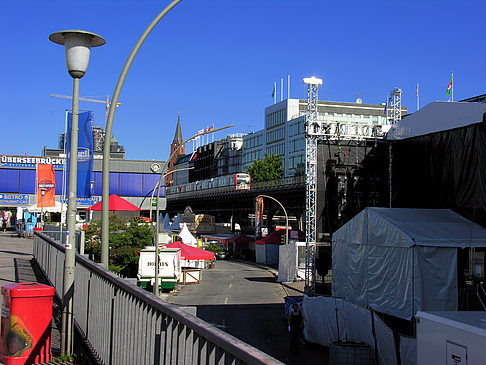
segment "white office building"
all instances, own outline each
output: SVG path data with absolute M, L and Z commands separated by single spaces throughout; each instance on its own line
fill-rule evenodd
M 307 112 L 307 100 L 295 99 L 287 99 L 265 108 L 265 129 L 245 135 L 243 139 L 243 171 L 257 158 L 263 159 L 266 153 L 270 155 L 275 154 L 283 157 L 285 177 L 299 175 L 305 173 L 305 135 L 304 130 L 305 116 Z M 368 137 L 372 131 L 378 131 L 381 135 L 388 130 L 390 123 L 385 116 L 385 105 L 363 104 L 359 98 L 355 103 L 324 101 L 318 101 L 318 120 L 324 128 L 328 128 L 330 139 L 336 140 L 338 135 L 342 137 L 354 134 Z M 407 114 L 407 108 L 402 106 L 402 115 Z

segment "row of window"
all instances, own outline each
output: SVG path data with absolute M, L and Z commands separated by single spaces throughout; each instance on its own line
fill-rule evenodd
M 305 167 L 304 165 L 305 159 L 304 155 L 297 155 L 295 156 L 288 156 L 287 159 L 287 168 L 288 170 L 293 169 L 304 169 Z
M 305 150 L 305 139 L 301 138 L 303 139 L 295 139 L 288 142 L 288 153 L 291 153 L 303 151 Z
M 266 135 L 266 141 L 268 145 L 277 141 L 281 141 L 285 139 L 285 129 L 283 128 L 279 128 L 277 129 L 273 129 L 267 132 Z
M 244 139 L 244 148 L 247 149 L 248 149 L 260 146 L 263 144 L 263 135 L 258 135 L 250 137 Z
M 265 117 L 265 121 L 266 129 L 268 129 L 285 123 L 286 121 L 286 108 L 285 108 L 266 114 Z
M 259 158 L 259 159 L 263 159 L 265 157 L 264 155 L 264 151 L 262 150 L 256 150 L 258 151 L 254 151 L 246 153 L 243 160 L 244 163 L 250 163 Z
M 285 153 L 285 145 L 284 143 L 280 143 L 271 146 L 267 146 L 266 153 L 270 156 L 274 154 L 278 156 L 280 155 L 284 155 Z

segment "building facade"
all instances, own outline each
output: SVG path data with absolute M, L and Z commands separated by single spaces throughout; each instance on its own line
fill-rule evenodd
M 307 112 L 307 100 L 299 99 L 287 99 L 265 108 L 264 130 L 248 134 L 243 137 L 243 162 L 242 169 L 246 170 L 256 158 L 264 158 L 265 154 L 283 156 L 284 177 L 302 175 L 305 170 L 305 116 Z M 376 127 L 384 133 L 389 129 L 390 123 L 386 117 L 384 105 L 362 104 L 359 99 L 356 103 L 325 101 L 318 101 L 318 121 L 328 125 L 331 133 L 332 128 L 340 128 L 340 134 L 351 133 L 359 128 L 361 133 L 364 128 Z M 407 108 L 402 106 L 402 115 L 407 114 Z M 334 135 L 339 131 L 333 130 Z

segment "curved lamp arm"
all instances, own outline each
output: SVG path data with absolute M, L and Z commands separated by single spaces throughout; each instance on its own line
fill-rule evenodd
M 109 205 L 108 201 L 109 197 L 109 173 L 110 151 L 110 146 L 114 116 L 120 93 L 128 71 L 135 57 L 143 43 L 147 37 L 159 21 L 174 7 L 183 0 L 174 0 L 151 22 L 137 42 L 130 54 L 118 79 L 112 99 L 105 128 L 105 136 L 103 153 L 102 182 L 102 201 L 107 203 L 102 205 L 102 223 L 101 242 L 101 263 L 108 268 L 109 258 Z

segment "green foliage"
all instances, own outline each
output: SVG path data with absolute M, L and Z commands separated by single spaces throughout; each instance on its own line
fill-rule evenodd
M 252 181 L 256 182 L 263 181 L 269 181 L 278 179 L 282 177 L 284 171 L 283 166 L 283 161 L 282 156 L 278 156 L 274 154 L 270 155 L 266 154 L 263 160 L 259 158 L 255 160 L 248 168 L 247 170 L 251 177 Z
M 110 216 L 109 239 L 109 267 L 111 271 L 129 277 L 135 277 L 138 266 L 138 252 L 146 246 L 152 245 L 153 230 L 151 225 L 138 219 L 133 219 L 129 222 L 114 216 Z M 85 252 L 89 254 L 92 260 L 99 262 L 101 257 L 101 221 L 93 221 L 87 224 L 86 237 Z
M 223 246 L 219 243 L 212 243 L 214 244 L 209 244 L 204 246 L 204 250 L 206 250 L 212 252 L 216 254 L 219 253 L 223 253 Z

